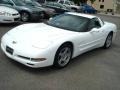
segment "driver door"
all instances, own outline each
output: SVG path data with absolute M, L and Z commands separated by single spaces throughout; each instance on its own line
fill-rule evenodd
M 82 53 L 90 50 L 96 48 L 100 46 L 101 42 L 103 42 L 103 36 L 104 32 L 103 34 L 104 29 L 103 31 L 102 26 L 99 22 L 97 18 L 94 18 L 90 20 L 87 26 L 87 28 L 88 26 L 87 31 L 81 33 L 79 36 L 80 40 L 79 38 L 79 47 L 80 53 Z
M 104 41 L 104 37 L 102 36 L 104 36 L 104 32 L 103 25 L 102 26 L 98 18 L 93 18 L 90 23 L 89 25 L 90 31 L 91 36 L 92 34 L 93 39 L 93 43 L 95 47 L 97 47 Z

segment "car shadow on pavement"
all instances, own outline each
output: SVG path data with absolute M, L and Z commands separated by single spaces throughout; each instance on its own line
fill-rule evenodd
M 10 60 L 11 63 L 16 67 L 25 72 L 28 72 L 32 74 L 44 74 L 53 73 L 61 71 L 64 72 L 62 71 L 70 70 L 74 68 L 78 68 L 76 67 L 79 66 L 83 63 L 87 62 L 89 59 L 90 58 L 91 58 L 100 54 L 100 53 L 104 53 L 106 51 L 107 53 L 107 50 L 106 50 L 99 48 L 97 49 L 95 49 L 86 53 L 82 54 L 75 58 L 71 60 L 71 61 L 68 66 L 61 69 L 58 69 L 52 66 L 40 68 L 31 68 L 21 64 L 13 60 Z
M 63 69 L 58 69 L 54 67 L 51 66 L 39 68 L 34 68 L 28 67 L 24 65 L 13 60 L 9 58 L 10 59 L 10 63 L 14 65 L 15 68 L 19 68 L 18 69 L 23 71 L 24 72 L 31 73 L 32 74 L 36 74 L 34 75 L 38 74 L 42 75 L 55 72 Z

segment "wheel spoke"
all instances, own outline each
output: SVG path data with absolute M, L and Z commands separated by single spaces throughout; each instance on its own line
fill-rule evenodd
M 26 13 L 22 13 L 22 17 L 21 15 L 22 21 L 27 21 L 29 17 L 30 16 Z
M 66 65 L 69 61 L 71 57 L 71 52 L 70 48 L 66 47 L 62 49 L 59 54 L 58 59 L 58 63 L 62 66 Z
M 108 36 L 106 43 L 106 45 L 108 48 L 111 44 L 112 40 L 112 36 L 110 36 L 112 35 Z

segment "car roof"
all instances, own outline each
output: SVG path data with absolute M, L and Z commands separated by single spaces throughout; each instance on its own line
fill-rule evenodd
M 96 16 L 88 14 L 79 13 L 71 12 L 67 12 L 67 14 L 75 15 L 87 18 L 92 19 L 92 18 L 96 18 Z

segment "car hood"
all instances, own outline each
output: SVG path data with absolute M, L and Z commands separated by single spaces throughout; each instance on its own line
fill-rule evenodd
M 0 6 L 0 12 L 5 12 L 13 14 L 18 13 L 16 10 L 8 7 L 2 6 Z
M 12 39 L 13 41 L 20 42 L 24 44 L 24 43 L 31 44 L 38 44 L 38 45 L 42 43 L 43 44 L 45 45 L 43 46 L 47 46 L 48 44 L 56 42 L 57 40 L 65 38 L 70 37 L 74 34 L 74 32 L 61 29 L 54 27 L 48 25 L 43 23 L 38 23 L 40 24 L 25 24 L 17 27 L 8 32 L 7 35 L 9 35 Z

